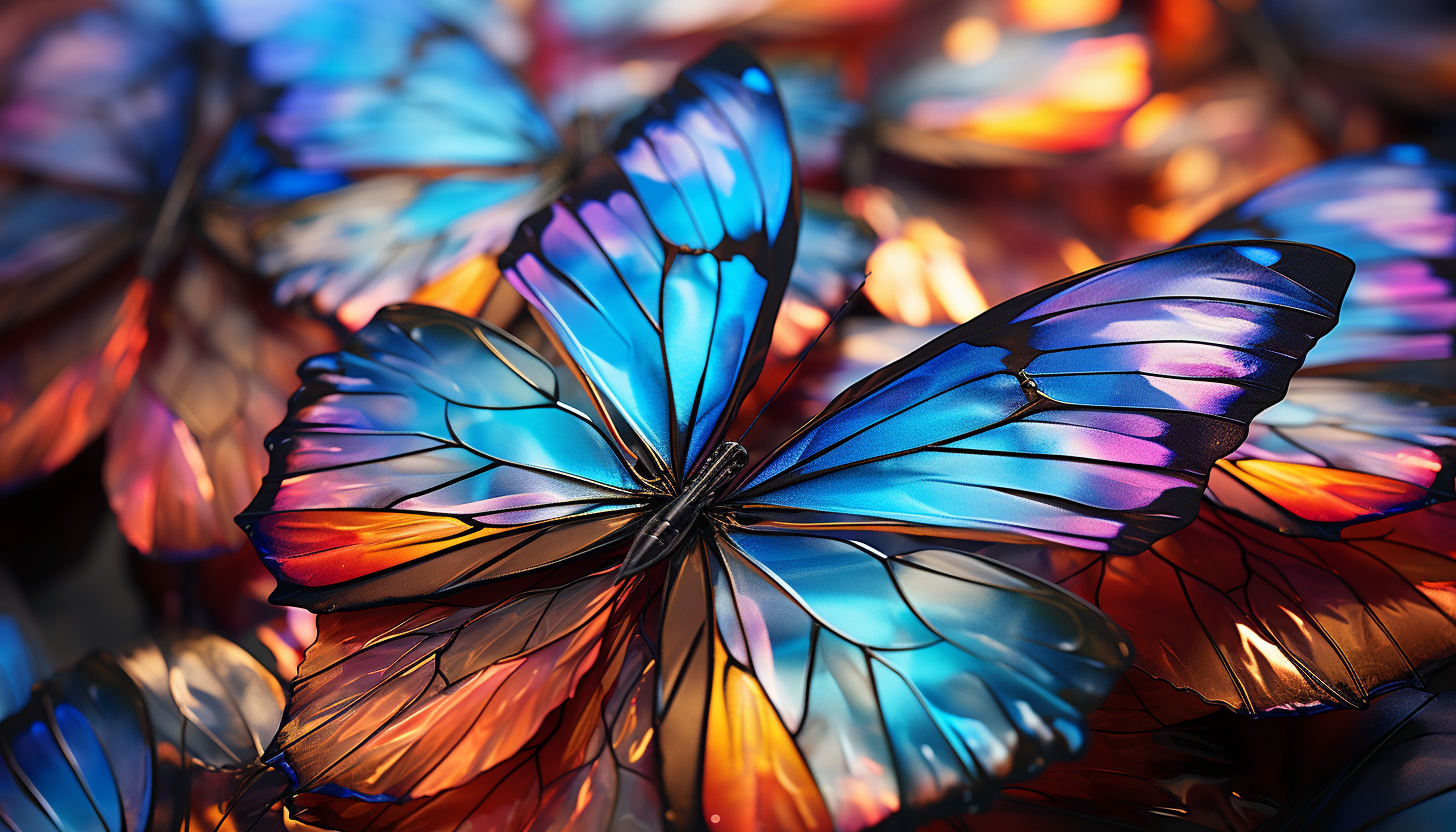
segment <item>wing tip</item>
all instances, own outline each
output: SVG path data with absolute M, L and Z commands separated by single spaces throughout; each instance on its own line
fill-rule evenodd
M 1337 309 L 1356 271 L 1356 263 L 1349 257 L 1337 251 L 1308 243 L 1276 239 L 1272 240 L 1236 240 L 1222 243 L 1233 248 L 1241 254 L 1280 274 L 1322 297 L 1327 298 Z M 1259 252 L 1270 252 L 1274 256 L 1264 256 Z M 1271 262 L 1262 262 L 1261 257 Z

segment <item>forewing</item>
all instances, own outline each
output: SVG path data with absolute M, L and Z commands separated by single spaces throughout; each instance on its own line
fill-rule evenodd
M 188 43 L 199 34 L 200 19 L 189 4 L 172 0 L 149 2 L 117 0 L 66 17 L 20 36 L 28 46 L 6 68 L 6 88 L 0 95 L 0 165 L 45 177 L 121 193 L 143 193 L 164 188 L 181 158 L 189 129 L 197 71 Z
M 1237 448 L 1254 416 L 1282 397 L 1291 376 L 1316 339 L 1330 328 L 1351 271 L 1349 261 L 1329 251 L 1293 243 L 1193 246 L 1107 266 L 1010 300 L 850 387 L 763 464 L 731 500 L 752 522 L 826 526 L 877 525 L 942 536 L 1049 541 L 1116 553 L 1133 554 L 1190 521 L 1213 462 Z
M 1396 145 L 1376 153 L 1330 161 L 1281 180 L 1191 235 L 1190 242 L 1237 238 L 1270 237 L 1332 247 L 1353 259 L 1358 269 L 1341 310 L 1339 325 L 1310 353 L 1306 366 L 1318 367 L 1375 361 L 1402 361 L 1449 358 L 1456 354 L 1456 197 L 1456 165 L 1413 145 Z
M 292 400 L 285 421 L 268 438 L 272 465 L 255 500 L 237 519 L 280 582 L 274 600 L 325 611 L 438 595 L 568 559 L 621 534 L 647 498 L 603 432 L 586 416 L 560 402 L 551 365 L 517 341 L 490 325 L 430 307 L 401 306 L 386 308 L 341 352 L 313 358 L 299 369 L 305 384 Z
M 288 396 L 297 384 L 296 368 L 305 358 L 336 346 L 335 338 L 324 325 L 276 308 L 248 278 L 202 252 L 188 251 L 176 276 L 154 302 L 149 349 L 143 354 L 136 379 L 122 398 L 109 431 L 103 476 L 110 503 L 124 537 L 141 552 L 164 558 L 202 557 L 238 549 L 246 540 L 231 518 L 249 503 L 269 465 L 263 437 L 284 418 Z
M 554 335 L 586 380 L 623 442 L 657 478 L 680 483 L 700 455 L 720 440 L 761 369 L 793 261 L 798 229 L 798 191 L 783 109 L 766 73 L 747 53 L 729 44 L 684 71 L 667 93 L 624 127 L 610 155 L 598 160 L 564 197 L 525 222 L 501 259 L 502 272 L 547 321 Z
M 1003 782 L 1029 776 L 1054 759 L 1076 754 L 1083 748 L 1083 716 L 1098 704 L 1128 661 L 1127 645 L 1114 625 L 1090 607 L 1044 582 L 974 554 L 912 548 L 890 555 L 864 544 L 834 537 L 732 528 L 675 566 L 663 611 L 658 732 L 665 796 L 679 828 L 773 829 L 865 829 L 892 818 L 907 825 L 988 803 Z

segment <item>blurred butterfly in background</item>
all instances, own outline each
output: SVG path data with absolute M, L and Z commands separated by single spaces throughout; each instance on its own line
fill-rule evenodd
M 214 635 L 194 633 L 144 642 L 122 655 L 93 654 L 64 672 L 51 676 L 43 647 L 30 636 L 29 614 L 0 574 L 0 820 L 7 829 L 33 831 L 95 829 L 113 832 L 219 827 L 237 831 L 260 819 L 271 821 L 252 828 L 282 829 L 281 817 L 268 811 L 281 787 L 262 765 L 258 757 L 277 727 L 283 709 L 283 692 L 276 680 L 239 646 Z
M 504 244 L 520 219 L 554 193 L 541 182 L 557 148 L 555 136 L 509 71 L 473 36 L 493 7 L 342 0 L 281 4 L 117 0 L 97 8 L 59 13 L 37 2 L 6 9 L 25 47 L 7 58 L 8 83 L 0 100 L 0 458 L 0 483 L 12 488 L 58 469 L 107 430 L 106 489 L 127 540 L 141 551 L 170 557 L 211 555 L 245 543 L 230 519 L 254 491 L 264 469 L 261 436 L 281 417 L 298 361 L 337 343 L 329 328 L 277 308 L 253 270 L 281 276 L 276 298 L 358 326 L 379 306 L 425 290 L 424 300 L 476 312 L 491 282 L 481 251 Z M 308 258 L 297 249 L 326 231 L 332 236 Z
M 996 559 L 1056 543 L 1133 555 L 1190 520 L 1213 462 L 1238 447 L 1252 416 L 1277 401 L 1314 340 L 1331 327 L 1351 270 L 1347 260 L 1323 249 L 1289 243 L 1219 244 L 1178 250 L 1101 268 L 1010 300 L 857 383 L 756 464 L 727 433 L 761 366 L 795 254 L 801 211 L 785 117 L 769 75 L 742 49 L 725 45 L 683 72 L 561 199 L 523 223 L 500 266 L 543 321 L 570 377 L 499 329 L 434 308 L 387 307 L 343 351 L 310 360 L 285 422 L 268 439 L 273 464 L 256 500 L 237 518 L 280 583 L 273 600 L 323 612 L 268 761 L 290 773 L 302 819 L 344 829 L 401 829 L 477 822 L 500 828 L 864 829 L 893 817 L 910 824 L 986 803 L 1003 781 L 1029 775 L 1084 746 L 1083 714 L 1097 705 L 1131 658 L 1118 629 L 1077 599 Z M 578 383 L 594 405 L 590 413 L 563 404 Z

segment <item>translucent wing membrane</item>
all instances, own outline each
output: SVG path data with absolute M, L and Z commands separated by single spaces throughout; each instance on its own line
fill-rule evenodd
M 266 89 L 267 107 L 236 125 L 213 165 L 209 183 L 216 199 L 255 218 L 248 228 L 260 270 L 278 279 L 277 296 L 281 302 L 303 301 L 357 330 L 383 305 L 405 300 L 421 287 L 504 247 L 521 218 L 540 207 L 554 192 L 561 149 L 555 133 L 518 79 L 462 28 L 479 22 L 488 12 L 476 8 L 456 19 L 443 4 L 342 0 L 280 6 L 260 15 L 254 3 L 214 2 L 223 33 L 253 42 L 247 57 L 254 82 Z
M 793 525 L 879 525 L 985 539 L 1038 539 L 1117 553 L 1134 553 L 1189 521 L 1213 462 L 1238 447 L 1252 417 L 1278 400 L 1316 338 L 1328 331 L 1351 272 L 1349 261 L 1328 251 L 1295 244 L 1271 243 L 1258 246 L 1214 245 L 1171 251 L 1095 270 L 1010 300 L 852 386 L 764 463 L 732 500 L 754 522 Z
M 134 685 L 113 661 L 94 657 L 39 688 L 26 707 L 0 724 L 0 821 L 10 829 L 41 832 L 93 829 L 116 832 L 148 829 L 154 786 L 154 760 L 146 711 Z
M 610 618 L 623 599 L 609 572 L 590 576 L 555 587 L 531 588 L 513 595 L 496 592 L 473 607 L 466 598 L 450 604 L 418 604 L 321 616 L 319 640 L 298 671 L 285 723 L 271 750 L 276 763 L 286 766 L 300 789 L 377 802 L 423 798 L 456 788 L 517 755 L 581 684 L 600 654 Z
M 405 175 L 379 176 L 302 201 L 271 214 L 260 226 L 258 267 L 266 274 L 280 276 L 275 296 L 282 303 L 308 300 L 317 312 L 334 316 L 352 330 L 363 326 L 380 307 L 415 296 L 424 285 L 451 280 L 475 282 L 471 303 L 455 311 L 473 313 L 481 307 L 498 273 L 487 258 L 504 248 L 522 218 L 546 200 L 554 183 L 532 174 L 504 178 L 463 172 L 434 181 Z
M 231 517 L 248 504 L 269 465 L 262 438 L 284 417 L 287 398 L 297 384 L 296 367 L 306 358 L 337 345 L 326 326 L 274 307 L 257 285 L 211 256 L 189 249 L 175 277 L 164 282 L 153 302 L 159 309 L 137 377 L 122 399 L 108 434 L 104 482 L 119 525 L 128 542 L 142 552 L 168 558 L 207 556 L 238 549 L 247 542 Z
M 890 555 L 860 542 L 824 536 L 733 529 L 674 568 L 663 613 L 658 727 L 664 794 L 680 828 L 763 829 L 865 829 L 897 815 L 908 824 L 989 802 L 1002 782 L 1027 776 L 1054 759 L 1081 752 L 1084 714 L 1099 702 L 1128 661 L 1127 646 L 1113 625 L 1091 608 L 1033 577 L 968 553 L 917 549 Z
M 141 278 L 128 280 L 119 275 L 106 281 L 68 307 L 42 317 L 0 338 L 0 488 L 14 486 L 61 468 L 105 429 L 118 409 L 135 375 L 147 342 L 151 291 L 149 283 Z
M 1193 234 L 1190 242 L 1265 236 L 1333 247 L 1355 260 L 1359 267 L 1335 328 L 1310 354 L 1307 365 L 1316 367 L 1374 361 L 1399 361 L 1452 358 L 1456 309 L 1456 164 L 1433 156 L 1417 146 L 1399 145 L 1374 154 L 1330 161 L 1282 180 Z
M 1448 658 L 1456 630 L 1456 601 L 1449 589 L 1456 577 L 1451 542 L 1456 514 L 1447 504 L 1348 527 L 1335 539 L 1285 536 L 1226 512 L 1207 501 L 1195 522 L 1134 558 L 1112 558 L 1068 549 L 1039 557 L 1014 561 L 1093 601 L 1129 633 L 1140 669 L 1233 710 L 1258 714 L 1364 706 L 1374 696 L 1393 687 L 1423 681 L 1428 670 Z
M 257 765 L 265 748 L 278 728 L 284 704 L 283 692 L 276 679 L 242 648 L 214 634 L 193 633 L 186 636 L 146 642 L 118 658 L 120 665 L 138 686 L 146 704 L 156 743 L 172 745 L 177 754 L 209 769 L 238 769 Z
M 305 384 L 291 402 L 287 419 L 268 439 L 272 463 L 259 494 L 238 519 L 281 584 L 274 599 L 323 610 L 432 596 L 568 559 L 620 535 L 649 497 L 603 432 L 587 416 L 560 402 L 552 366 L 503 332 L 444 310 L 406 306 L 384 309 L 343 352 L 313 358 L 300 369 Z
M 743 50 L 726 45 L 683 72 L 672 89 L 624 128 L 612 155 L 598 161 L 565 197 L 527 221 L 501 259 L 502 272 L 542 314 L 608 414 L 614 428 L 652 474 L 666 482 L 679 482 L 706 448 L 711 449 L 727 428 L 761 368 L 792 264 L 798 227 L 798 194 L 783 109 L 765 72 Z
M 143 193 L 164 189 L 184 151 L 198 71 L 187 48 L 202 22 L 190 4 L 173 0 L 146 2 L 116 0 L 99 9 L 89 9 L 30 35 L 28 48 L 7 71 L 7 89 L 0 99 L 0 162 L 23 171 L 122 193 Z
M 657 759 L 652 705 L 657 664 L 652 648 L 637 626 L 642 599 L 628 600 L 625 595 L 606 610 L 600 601 L 601 575 L 556 593 L 528 593 L 493 610 L 465 614 L 475 620 L 458 634 L 462 646 L 434 653 L 437 674 L 470 673 L 454 692 L 432 680 L 420 707 L 438 707 L 445 700 L 470 712 L 483 706 L 487 714 L 505 710 L 511 719 L 487 732 L 484 719 L 471 727 L 438 725 L 423 738 L 436 753 L 448 753 L 449 763 L 432 768 L 425 776 L 437 787 L 448 779 L 469 775 L 472 767 L 460 764 L 499 761 L 454 787 L 401 802 L 381 802 L 318 792 L 298 794 L 291 802 L 295 817 L 345 832 L 390 832 L 394 830 L 488 828 L 496 832 L 571 830 L 575 832 L 651 832 L 662 828 L 663 808 L 657 790 Z M 581 645 L 582 621 L 591 622 L 594 661 L 549 670 L 546 685 L 525 683 L 533 664 L 550 664 L 559 644 Z M 386 645 L 397 638 L 414 644 L 414 633 L 401 629 L 383 637 Z M 391 696 L 398 690 L 387 682 L 366 696 Z M 407 751 L 400 759 L 401 769 L 416 764 L 418 756 Z M 556 700 L 565 681 L 571 680 L 571 698 Z M 433 744 L 458 740 L 458 744 L 443 751 Z M 371 648 L 365 644 L 351 655 L 362 658 Z M 356 713 L 361 715 L 371 707 L 361 698 Z M 536 633 L 527 635 L 527 622 L 539 622 Z M 426 785 L 417 773 L 405 782 Z M 379 735 L 407 739 L 386 728 Z M 411 654 L 431 666 L 424 652 Z M 345 651 L 330 646 L 330 657 Z M 572 607 L 586 599 L 585 610 Z M 499 692 L 481 695 L 490 686 Z
M 1338 379 L 1301 377 L 1291 381 L 1288 397 L 1257 417 L 1244 444 L 1218 463 L 1210 479 L 1208 495 L 1216 504 L 1288 534 L 1337 536 L 1341 527 L 1411 510 L 1453 498 L 1453 469 L 1456 465 L 1456 398 L 1445 391 L 1433 388 Z

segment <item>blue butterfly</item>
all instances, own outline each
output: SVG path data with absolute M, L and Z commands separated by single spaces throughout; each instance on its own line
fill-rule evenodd
M 381 830 L 473 821 L 511 830 L 550 822 L 575 828 L 862 829 L 886 822 L 915 823 L 986 802 L 1000 785 L 1083 748 L 1084 719 L 1131 660 L 1126 638 L 1095 609 L 997 559 L 1047 545 L 1134 554 L 1193 519 L 1212 463 L 1239 446 L 1254 415 L 1278 400 L 1316 338 L 1331 328 L 1353 268 L 1344 257 L 1309 245 L 1269 242 L 1196 246 L 1102 267 L 1010 300 L 854 384 L 771 454 L 755 463 L 728 430 L 761 368 L 796 253 L 801 207 L 786 119 L 770 77 L 752 56 L 730 44 L 687 69 L 554 204 L 524 222 L 500 260 L 504 276 L 529 300 L 574 380 L 502 330 L 440 310 L 405 305 L 384 309 L 345 350 L 308 361 L 287 418 L 268 440 L 273 464 L 256 499 L 238 518 L 280 583 L 274 599 L 324 613 L 270 758 L 297 780 L 304 817 Z M 573 383 L 586 389 L 593 413 L 563 404 Z

